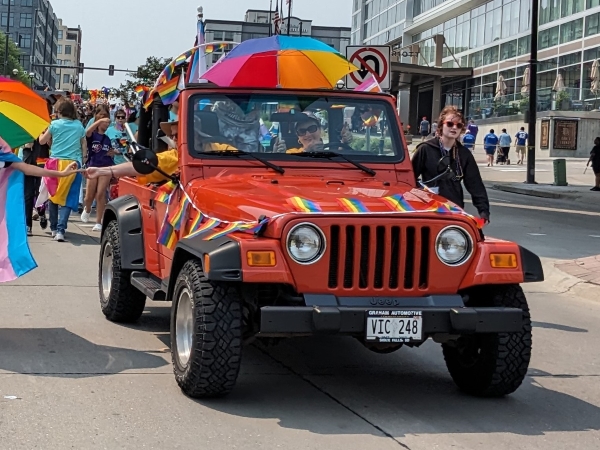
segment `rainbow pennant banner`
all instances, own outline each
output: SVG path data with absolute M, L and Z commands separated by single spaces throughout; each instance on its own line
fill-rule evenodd
M 337 200 L 338 202 L 346 212 L 355 213 L 365 213 L 369 212 L 368 208 L 359 200 L 354 198 L 342 198 Z
M 311 213 L 322 212 L 322 209 L 320 205 L 316 203 L 309 200 L 298 197 L 293 197 L 286 200 L 287 203 L 291 206 L 297 211 L 300 212 Z
M 165 83 L 160 85 L 155 88 L 155 90 L 161 98 L 164 105 L 168 105 L 173 103 L 177 99 L 179 95 L 178 84 L 179 86 L 179 77 L 174 77 Z
M 155 201 L 163 203 L 168 203 L 172 194 L 178 186 L 175 182 L 171 181 L 161 186 L 157 191 Z
M 222 223 L 219 219 L 211 218 L 205 216 L 206 220 L 198 226 L 195 230 L 191 229 L 189 234 L 184 237 L 188 238 L 193 238 L 205 232 L 215 228 Z
M 180 202 L 178 206 L 168 218 L 168 223 L 175 229 L 173 230 L 179 231 L 183 222 L 187 209 L 189 205 L 189 201 L 185 195 Z

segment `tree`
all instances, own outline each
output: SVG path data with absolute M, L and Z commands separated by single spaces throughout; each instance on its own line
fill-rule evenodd
M 147 58 L 146 63 L 138 67 L 137 72 L 127 75 L 129 79 L 122 83 L 120 87 L 114 90 L 113 94 L 121 99 L 125 102 L 134 102 L 136 97 L 135 88 L 140 85 L 152 87 L 159 76 L 167 65 L 171 62 L 172 58 L 159 58 L 152 56 Z
M 21 54 L 16 44 L 9 38 L 8 64 L 6 76 L 15 79 L 17 79 L 27 85 L 30 85 L 30 80 L 24 69 L 20 63 Z M 0 32 L 0 73 L 4 74 L 4 64 L 6 40 L 6 34 Z M 18 69 L 18 74 L 16 77 L 12 74 L 14 69 Z

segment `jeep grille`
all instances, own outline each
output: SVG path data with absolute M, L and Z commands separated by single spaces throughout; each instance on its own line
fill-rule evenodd
M 335 225 L 330 227 L 329 246 L 330 254 L 328 284 L 329 288 L 360 289 L 383 289 L 424 290 L 428 288 L 429 276 L 429 260 L 431 248 L 431 231 L 429 227 L 380 225 L 344 226 Z

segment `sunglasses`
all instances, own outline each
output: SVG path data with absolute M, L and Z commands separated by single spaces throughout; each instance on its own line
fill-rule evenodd
M 116 116 L 116 119 L 126 119 L 126 117 L 124 116 Z
M 310 125 L 309 127 L 305 128 L 300 128 L 296 130 L 296 132 L 299 137 L 306 135 L 308 133 L 315 133 L 318 129 L 319 128 L 318 125 Z
M 451 128 L 455 126 L 460 129 L 462 129 L 464 126 L 464 124 L 460 122 L 458 122 L 446 121 L 445 124 L 447 127 Z

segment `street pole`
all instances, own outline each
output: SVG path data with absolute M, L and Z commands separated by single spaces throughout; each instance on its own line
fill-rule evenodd
M 272 0 L 270 0 L 269 17 L 269 37 L 273 36 L 272 35 Z
M 537 184 L 535 180 L 535 161 L 536 139 L 537 105 L 537 64 L 538 42 L 538 28 L 539 0 L 533 0 L 531 12 L 531 52 L 530 57 L 529 104 L 528 144 L 527 153 L 527 169 L 526 184 Z
M 10 30 L 10 26 L 11 4 L 11 0 L 8 0 L 8 4 L 7 25 L 7 29 L 5 37 L 6 42 L 5 43 L 4 65 L 4 69 L 3 73 L 5 77 L 8 75 L 8 62 L 9 48 Z
M 291 21 L 291 14 L 292 0 L 288 0 L 288 26 L 287 33 L 288 37 L 290 35 Z

